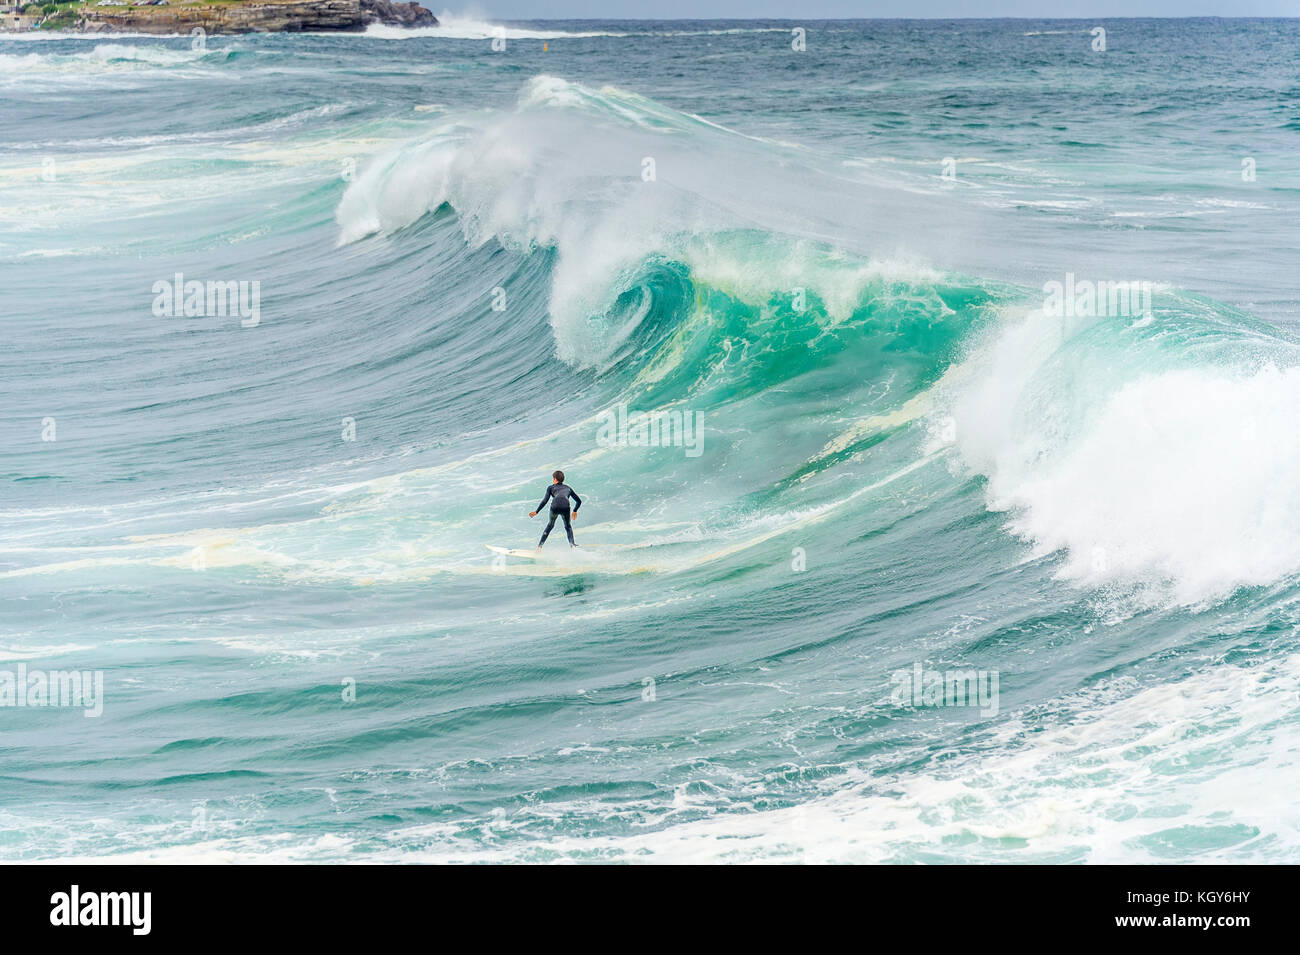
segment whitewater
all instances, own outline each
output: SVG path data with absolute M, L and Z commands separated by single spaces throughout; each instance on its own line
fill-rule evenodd
M 1295 20 L 1116 20 L 1098 52 L 1090 21 L 488 22 L 445 15 L 443 28 L 342 35 L 210 37 L 0 36 L 0 481 L 0 857 L 7 861 L 400 862 L 1300 862 L 1300 376 Z M 534 560 L 486 549 L 530 550 L 542 528 L 528 517 L 557 467 L 584 499 L 573 552 L 556 532 Z M 604 439 L 614 408 L 699 422 L 699 446 Z M 1052 308 L 1046 288 L 1063 283 L 1141 283 L 1141 308 Z M 97 714 L 29 689 L 29 674 L 76 673 L 103 679 Z M 997 705 L 965 705 L 921 690 L 953 673 L 978 675 Z M 255 290 L 258 321 L 236 306 Z

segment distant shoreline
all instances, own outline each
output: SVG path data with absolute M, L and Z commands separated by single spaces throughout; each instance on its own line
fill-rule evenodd
M 438 26 L 438 19 L 419 3 L 384 0 L 156 0 L 150 3 L 121 0 L 75 0 L 71 2 L 26 3 L 16 7 L 0 3 L 0 32 L 61 31 L 84 33 L 108 33 L 187 34 L 199 29 L 208 35 L 293 32 L 361 32 L 373 24 L 415 27 Z

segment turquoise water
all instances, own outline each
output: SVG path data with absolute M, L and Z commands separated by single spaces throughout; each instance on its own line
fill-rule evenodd
M 100 671 L 102 714 L 71 706 L 0 706 L 0 856 L 9 860 L 1146 862 L 1299 861 L 1300 467 L 1297 261 L 1300 26 L 1294 21 L 1113 21 L 1098 52 L 1088 22 L 512 23 L 494 52 L 491 26 L 455 19 L 439 32 L 213 38 L 0 37 L 0 311 L 0 669 Z M 1149 312 L 1058 317 L 1045 307 L 1045 284 L 1079 281 L 1151 283 Z M 494 556 L 484 545 L 531 549 L 541 526 L 527 518 L 557 466 L 583 498 L 576 552 L 554 535 L 536 560 Z M 257 311 L 158 315 L 156 283 L 192 280 L 258 283 Z M 607 410 L 698 415 L 697 448 L 602 441 Z M 996 676 L 996 706 L 931 705 L 895 691 L 916 670 Z

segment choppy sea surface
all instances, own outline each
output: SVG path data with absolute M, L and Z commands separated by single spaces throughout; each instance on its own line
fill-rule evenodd
M 0 858 L 198 861 L 1300 862 L 1300 763 L 1300 297 L 1296 280 L 1300 229 L 1300 20 L 477 23 L 449 17 L 442 28 L 347 35 L 192 37 L 0 36 Z M 583 498 L 575 551 L 555 534 L 535 561 L 486 549 L 532 549 L 541 526 L 527 518 L 557 466 Z M 608 432 L 610 408 L 698 424 L 692 444 Z M 1051 306 L 1052 284 L 1142 290 L 1142 307 Z M 76 670 L 103 696 L 55 707 L 41 680 Z M 225 308 L 185 289 L 231 281 Z

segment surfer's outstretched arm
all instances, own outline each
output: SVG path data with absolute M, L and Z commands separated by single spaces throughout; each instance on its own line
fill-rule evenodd
M 573 502 L 572 515 L 575 519 L 582 502 L 581 499 L 574 490 L 570 487 L 570 496 Z
M 543 510 L 552 496 L 552 487 L 548 486 L 546 493 L 538 506 L 529 516 L 531 517 Z

